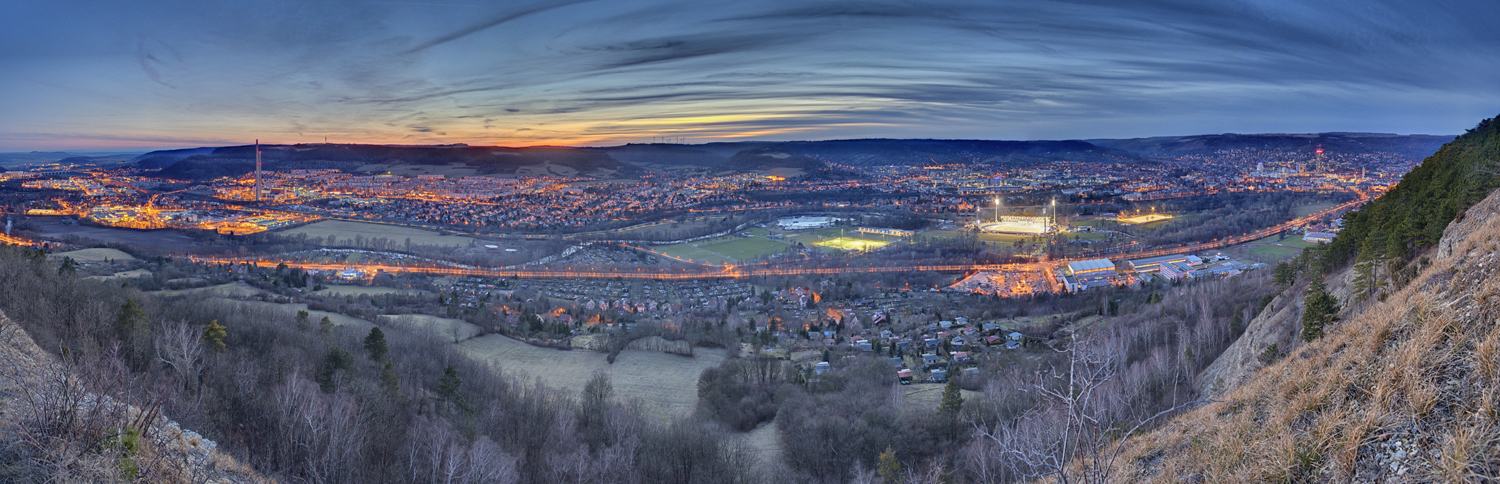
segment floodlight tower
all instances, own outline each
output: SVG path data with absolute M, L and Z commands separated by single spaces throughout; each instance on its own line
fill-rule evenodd
M 998 223 L 999 221 L 1000 207 L 1001 201 L 999 197 L 995 197 L 995 207 L 996 205 L 995 214 L 995 222 Z
M 1056 226 L 1057 210 L 1057 201 L 1054 197 L 1051 201 L 1052 211 L 1052 216 L 1048 226 L 1049 231 L 1054 230 Z
M 255 202 L 261 202 L 262 186 L 262 171 L 261 152 L 259 149 L 258 139 L 256 139 L 255 144 Z

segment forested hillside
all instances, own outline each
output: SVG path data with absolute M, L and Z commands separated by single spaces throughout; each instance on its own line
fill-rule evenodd
M 279 312 L 201 296 L 161 297 L 112 281 L 87 280 L 30 249 L 0 245 L 0 308 L 45 350 L 59 356 L 87 390 L 167 416 L 217 442 L 220 450 L 283 482 L 410 483 L 477 483 L 638 482 L 719 483 L 747 482 L 748 458 L 713 425 L 690 418 L 668 423 L 650 418 L 615 396 L 609 379 L 601 376 L 576 393 L 551 390 L 540 381 L 505 375 L 456 353 L 449 342 L 392 328 L 376 331 L 309 317 L 290 318 Z M 122 449 L 90 441 L 58 441 L 61 462 L 29 458 L 50 449 L 27 438 L 63 423 L 41 418 L 14 434 L 0 434 L 0 482 L 10 482 L 6 476 L 27 476 L 20 482 L 100 482 L 92 479 L 70 480 L 69 461 L 111 461 Z M 178 482 L 158 476 L 122 473 L 117 482 Z M 120 419 L 105 426 L 130 426 Z
M 1464 210 L 1481 200 L 1494 188 L 1500 185 L 1500 119 L 1492 118 L 1483 121 L 1440 149 L 1402 179 L 1400 183 L 1375 201 L 1346 216 L 1346 228 L 1327 246 L 1327 267 L 1339 266 L 1356 259 L 1360 261 L 1386 259 L 1404 261 L 1437 243 L 1448 223 L 1458 218 Z

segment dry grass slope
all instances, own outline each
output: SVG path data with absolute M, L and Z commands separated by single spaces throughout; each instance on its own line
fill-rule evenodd
M 1442 245 L 1414 282 L 1381 302 L 1342 302 L 1351 312 L 1323 337 L 1254 374 L 1251 379 L 1216 402 L 1185 414 L 1157 431 L 1130 439 L 1113 472 L 1124 481 L 1163 483 L 1190 482 L 1494 482 L 1500 475 L 1500 325 L 1500 259 L 1500 194 L 1494 194 L 1448 228 Z

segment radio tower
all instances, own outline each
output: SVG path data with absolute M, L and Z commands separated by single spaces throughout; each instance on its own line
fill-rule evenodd
M 262 173 L 261 152 L 259 148 L 258 138 L 255 142 L 255 198 L 256 202 L 261 202 L 262 184 Z

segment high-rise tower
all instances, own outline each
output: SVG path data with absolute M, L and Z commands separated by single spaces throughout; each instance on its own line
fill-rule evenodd
M 261 152 L 259 148 L 258 138 L 255 143 L 255 201 L 260 203 L 262 195 L 262 173 Z

